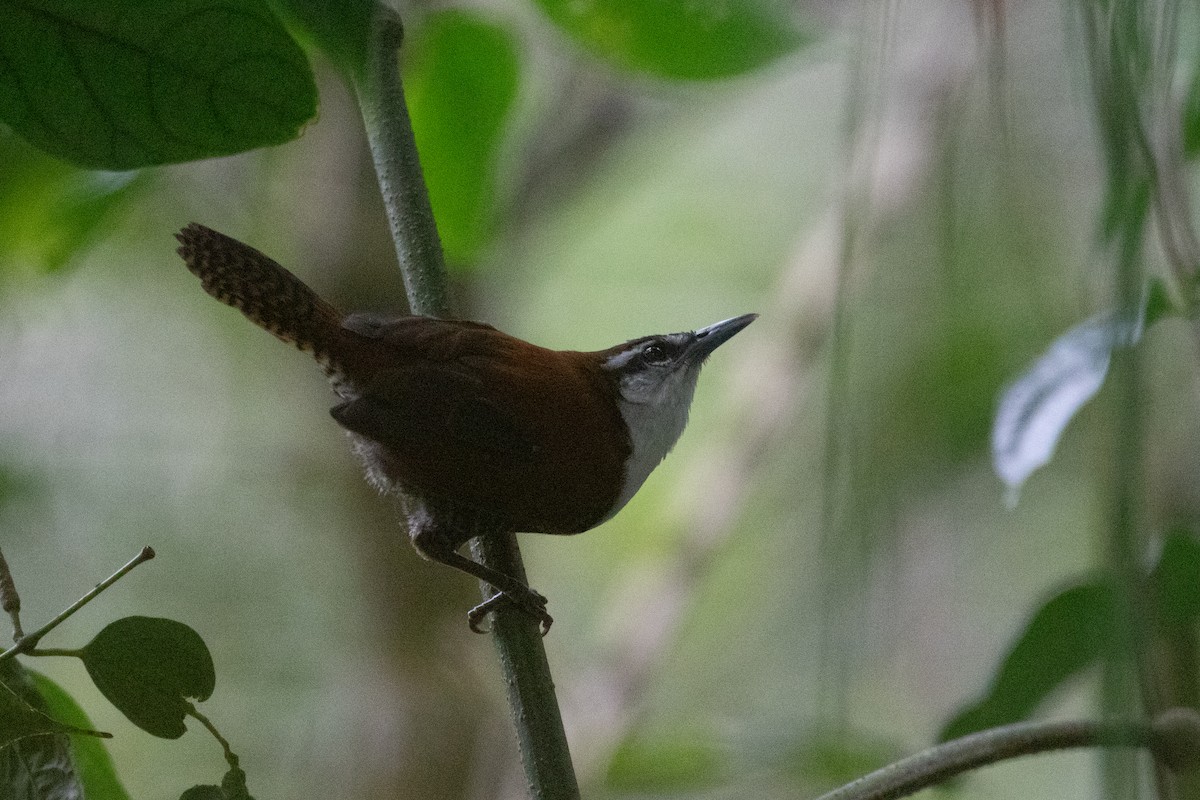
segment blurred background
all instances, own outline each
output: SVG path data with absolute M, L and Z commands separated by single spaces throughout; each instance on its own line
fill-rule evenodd
M 585 796 L 805 797 L 933 741 L 949 717 L 981 693 L 1034 607 L 1100 557 L 1109 431 L 1099 410 L 1084 409 L 1049 467 L 1033 476 L 1013 509 L 991 467 L 987 440 L 998 393 L 1063 331 L 1111 303 L 1112 272 L 1097 244 L 1105 182 L 1082 31 L 1074 3 L 788 3 L 802 37 L 727 76 L 672 78 L 601 58 L 526 3 L 406 6 L 405 68 L 420 142 L 454 137 L 453 119 L 494 120 L 494 137 L 426 158 L 461 313 L 549 347 L 593 350 L 644 334 L 686 330 L 752 310 L 762 317 L 708 362 L 684 439 L 622 514 L 579 538 L 520 537 L 532 585 L 549 597 L 556 624 L 546 643 Z M 391 501 L 370 490 L 328 410 L 333 398 L 315 365 L 204 294 L 174 252 L 173 232 L 195 220 L 267 252 L 343 309 L 403 311 L 405 299 L 355 101 L 335 72 L 317 56 L 320 115 L 296 142 L 239 156 L 125 174 L 74 171 L 0 131 L 0 540 L 23 597 L 27 629 L 40 624 L 148 544 L 159 554 L 63 626 L 46 645 L 79 646 L 110 620 L 131 613 L 175 618 L 199 630 L 215 656 L 218 687 L 202 708 L 232 743 L 257 797 L 515 799 L 525 788 L 492 645 L 464 625 L 479 588 L 464 576 L 417 558 Z M 1148 340 L 1150 516 L 1162 523 L 1195 517 L 1196 381 L 1188 329 L 1157 328 Z M 75 661 L 39 658 L 35 666 L 72 691 L 102 730 L 132 797 L 173 796 L 222 772 L 220 748 L 196 730 L 174 743 L 138 731 L 101 699 Z M 967 797 L 1094 797 L 1099 778 L 1093 755 L 1069 754 L 1017 762 L 974 775 L 956 789 Z M 1078 715 L 1093 710 L 1094 677 L 1083 676 L 1047 712 Z M 478 97 L 429 94 L 458 68 L 475 69 Z M 464 40 L 477 65 L 455 65 Z

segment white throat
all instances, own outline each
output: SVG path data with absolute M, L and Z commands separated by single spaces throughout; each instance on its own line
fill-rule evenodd
M 632 451 L 626 463 L 624 481 L 621 493 L 605 521 L 616 514 L 635 494 L 650 474 L 672 449 L 686 426 L 696 383 L 695 376 L 680 376 L 685 378 L 661 393 L 651 402 L 632 402 L 624 398 L 619 400 L 619 407 L 630 435 Z

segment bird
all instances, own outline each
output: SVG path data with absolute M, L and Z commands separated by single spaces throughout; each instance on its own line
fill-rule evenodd
M 600 525 L 622 509 L 675 444 L 685 427 L 701 367 L 710 354 L 757 318 L 747 313 L 693 331 L 644 336 L 598 351 L 560 351 L 535 345 L 480 322 L 415 315 L 344 314 L 270 257 L 243 242 L 193 222 L 176 234 L 179 254 L 206 292 L 281 340 L 312 356 L 324 370 L 340 402 L 331 408 L 332 418 L 348 432 L 369 482 L 384 494 L 399 495 L 406 512 L 410 541 L 421 556 L 471 574 L 496 590 L 467 614 L 470 630 L 484 633 L 483 620 L 502 603 L 512 603 L 537 621 L 544 636 L 553 622 L 545 597 L 517 578 L 466 557 L 458 550 L 471 539 L 506 533 L 578 534 Z

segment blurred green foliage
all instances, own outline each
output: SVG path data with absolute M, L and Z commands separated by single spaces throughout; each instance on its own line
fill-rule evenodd
M 617 749 L 608 765 L 604 787 L 612 792 L 640 795 L 649 794 L 672 794 L 696 792 L 720 785 L 725 774 L 723 764 L 725 757 L 713 743 L 696 730 L 687 730 L 671 734 L 654 736 L 640 733 L 623 741 Z
M 683 4 L 666 0 L 605 0 L 583 4 L 568 0 L 538 0 L 538 5 L 553 20 L 595 54 L 626 69 L 646 72 L 653 76 L 672 79 L 712 79 L 737 75 L 762 67 L 806 41 L 797 28 L 795 5 L 777 0 L 700 0 Z
M 0 285 L 20 273 L 59 270 L 86 251 L 95 238 L 103 234 L 106 224 L 111 225 L 125 204 L 149 179 L 134 172 L 115 173 L 83 170 L 42 154 L 14 137 L 0 132 L 0 160 L 6 165 L 0 183 Z
M 416 35 L 410 35 L 406 56 L 405 89 L 422 164 L 447 261 L 458 266 L 469 264 L 494 232 L 497 214 L 500 153 L 506 138 L 508 117 L 518 93 L 519 69 L 516 44 L 508 30 L 466 12 L 452 11 L 435 14 L 424 20 Z

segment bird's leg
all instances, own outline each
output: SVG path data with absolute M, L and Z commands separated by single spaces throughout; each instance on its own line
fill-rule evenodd
M 527 614 L 539 621 L 542 635 L 546 634 L 554 620 L 546 611 L 547 599 L 517 579 L 465 557 L 457 551 L 457 547 L 464 543 L 465 539 L 461 534 L 455 535 L 428 514 L 417 514 L 410 517 L 411 539 L 416 550 L 425 557 L 470 574 L 494 587 L 499 592 L 472 609 L 468 614 L 469 627 L 476 633 L 485 633 L 480 624 L 484 617 L 503 602 L 510 602 Z

